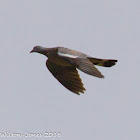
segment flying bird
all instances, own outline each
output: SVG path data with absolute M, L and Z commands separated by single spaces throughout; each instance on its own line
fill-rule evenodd
M 104 77 L 101 73 L 95 66 L 95 65 L 99 66 L 108 67 L 114 66 L 117 61 L 118 60 L 108 59 L 104 59 L 94 58 L 87 55 L 83 53 L 77 51 L 62 47 L 46 48 L 45 48 L 41 46 L 35 46 L 31 52 L 30 53 L 36 52 L 44 55 L 48 57 L 47 62 L 46 60 L 46 65 L 49 70 L 56 79 L 66 88 L 76 94 L 80 95 L 80 93 L 84 93 L 85 89 L 81 79 L 78 73 L 77 69 L 78 69 L 90 75 L 100 78 L 104 78 Z

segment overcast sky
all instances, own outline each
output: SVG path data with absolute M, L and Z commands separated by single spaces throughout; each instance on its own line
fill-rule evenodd
M 140 63 L 140 1 L 134 0 L 118 0 L 116 1 L 106 0 L 22 0 L 0 0 L 0 89 L 0 139 L 8 139 L 1 136 L 3 132 L 9 134 L 16 133 L 25 134 L 26 136 L 10 138 L 10 140 L 24 139 L 37 140 L 40 138 L 34 137 L 28 137 L 28 133 L 43 134 L 54 132 L 59 133 L 61 137 L 46 138 L 48 137 L 41 137 L 42 140 L 50 139 L 69 140 L 88 140 L 92 139 L 97 140 L 138 140 L 140 137 L 139 133 L 140 129 Z M 86 90 L 85 94 L 78 95 L 74 94 L 63 87 L 52 75 L 45 66 L 46 57 L 37 53 L 31 54 L 29 53 L 35 45 L 41 45 L 45 47 L 52 47 L 61 46 L 80 51 L 94 57 L 101 58 L 106 58 L 117 59 L 118 63 L 113 67 L 109 68 L 98 67 L 106 79 L 101 79 L 91 76 L 79 71 Z

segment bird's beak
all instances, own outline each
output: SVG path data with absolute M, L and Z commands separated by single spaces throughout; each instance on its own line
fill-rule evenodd
M 35 51 L 33 51 L 33 50 L 29 52 L 31 53 Z

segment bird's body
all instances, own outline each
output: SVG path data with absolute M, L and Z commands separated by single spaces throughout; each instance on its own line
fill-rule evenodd
M 46 65 L 55 78 L 64 86 L 71 91 L 77 94 L 79 94 L 79 92 L 81 92 L 83 93 L 85 89 L 79 75 L 77 70 L 76 69 L 76 68 L 90 75 L 102 78 L 104 77 L 98 70 L 94 65 L 97 65 L 106 67 L 110 67 L 114 65 L 117 60 L 93 58 L 83 53 L 77 51 L 62 47 L 49 48 L 45 48 L 40 46 L 35 46 L 31 52 L 35 52 L 40 53 L 48 57 L 48 60 L 46 61 Z

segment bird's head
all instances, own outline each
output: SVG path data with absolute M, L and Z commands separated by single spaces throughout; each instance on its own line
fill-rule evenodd
M 49 54 L 53 54 L 57 52 L 58 48 L 57 50 L 57 46 L 56 48 L 45 48 L 41 46 L 35 46 L 31 52 L 30 53 L 36 52 L 44 55 L 48 57 Z
M 35 46 L 31 52 L 30 53 L 36 52 L 39 53 L 43 53 L 41 52 L 45 49 L 43 47 L 39 46 Z

